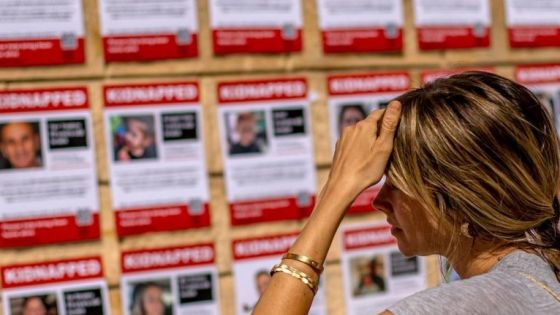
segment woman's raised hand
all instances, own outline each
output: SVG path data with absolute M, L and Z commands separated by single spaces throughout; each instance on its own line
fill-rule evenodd
M 294 245 L 290 248 L 289 252 L 304 255 L 322 264 L 325 260 L 329 247 L 349 205 L 360 192 L 369 186 L 380 181 L 392 152 L 394 135 L 398 125 L 401 113 L 401 104 L 393 100 L 386 109 L 373 112 L 365 119 L 354 126 L 345 128 L 342 136 L 338 142 L 328 182 L 320 194 L 312 214 Z M 313 294 L 309 288 L 299 280 L 284 274 L 275 274 L 272 278 L 269 285 L 254 309 L 253 315 L 293 315 L 308 314 L 313 298 Z M 283 260 L 284 263 L 312 277 L 317 282 L 318 275 L 314 269 L 303 263 L 290 260 Z
M 356 195 L 368 187 L 379 182 L 382 178 L 393 149 L 394 138 L 401 114 L 401 102 L 392 100 L 386 109 L 373 111 L 363 120 L 352 126 L 346 127 L 337 143 L 334 157 L 329 177 L 328 185 L 332 185 L 352 192 Z

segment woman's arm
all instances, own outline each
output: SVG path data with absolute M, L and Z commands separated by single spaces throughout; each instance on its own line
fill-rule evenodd
M 380 181 L 383 175 L 393 147 L 393 140 L 400 116 L 401 110 L 401 103 L 394 101 L 389 104 L 386 110 L 378 110 L 370 114 L 366 119 L 351 127 L 346 127 L 337 145 L 333 162 L 327 183 L 319 195 L 315 209 L 298 238 L 290 250 L 291 253 L 307 256 L 322 264 L 346 210 L 357 196 L 366 188 Z M 277 315 L 307 314 L 313 299 L 313 295 L 310 289 L 299 280 L 289 275 L 282 273 L 276 273 L 272 278 L 266 290 L 261 297 L 254 310 L 253 315 Z M 283 260 L 282 263 L 304 272 L 316 281 L 318 276 L 313 269 L 304 263 L 292 260 Z

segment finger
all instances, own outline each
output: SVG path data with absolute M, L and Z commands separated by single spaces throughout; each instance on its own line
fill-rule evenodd
M 352 133 L 352 129 L 353 131 L 356 127 L 356 124 L 352 125 L 350 125 L 343 128 L 342 132 L 339 138 L 339 141 L 341 142 L 345 141 L 343 140 L 348 137 L 348 135 Z
M 388 106 L 383 116 L 381 124 L 381 129 L 379 135 L 379 142 L 383 143 L 387 142 L 392 144 L 393 139 L 399 123 L 402 110 L 402 104 L 398 101 L 392 101 Z
M 366 129 L 367 133 L 376 136 L 377 134 L 378 127 L 378 123 L 381 119 L 382 118 L 385 111 L 384 109 L 380 109 L 378 110 L 372 111 L 364 120 L 360 121 L 357 125 L 358 126 L 362 129 Z
M 382 118 L 384 111 L 385 113 L 385 109 L 380 109 L 373 111 L 369 113 L 369 115 L 364 119 L 367 121 L 372 121 L 370 122 L 377 121 Z

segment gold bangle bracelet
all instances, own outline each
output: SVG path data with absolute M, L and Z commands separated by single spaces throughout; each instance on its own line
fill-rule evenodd
M 287 274 L 299 280 L 307 286 L 311 290 L 314 295 L 316 294 L 319 283 L 315 283 L 307 274 L 297 269 L 284 264 L 277 264 L 279 265 L 274 265 L 270 273 L 272 277 L 275 273 L 280 272 Z
M 298 261 L 307 265 L 313 269 L 320 275 L 324 269 L 323 265 L 319 264 L 318 262 L 314 260 L 309 257 L 288 252 L 282 258 L 282 259 L 293 260 Z

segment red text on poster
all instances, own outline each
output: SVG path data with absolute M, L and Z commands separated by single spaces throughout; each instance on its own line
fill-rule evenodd
M 122 1 L 99 0 L 99 10 L 101 22 L 101 31 L 103 38 L 103 47 L 106 62 L 137 61 L 189 58 L 198 56 L 198 32 L 197 5 L 195 0 L 169 0 L 161 2 L 148 0 Z
M 490 43 L 490 26 L 491 24 L 489 0 L 458 0 L 450 1 L 428 0 L 413 0 L 419 48 L 423 50 L 485 47 L 489 47 Z
M 496 73 L 496 69 L 492 67 L 477 67 L 473 68 L 464 68 L 446 69 L 426 70 L 421 72 L 420 75 L 421 79 L 421 83 L 424 84 L 431 82 L 439 78 L 443 78 L 469 71 L 480 71 L 492 73 Z
M 361 120 L 366 118 L 370 111 L 381 109 L 385 108 L 391 100 L 395 98 L 409 89 L 411 84 L 409 74 L 405 72 L 392 72 L 380 73 L 374 72 L 370 73 L 342 74 L 335 74 L 328 76 L 327 80 L 329 100 L 328 99 L 329 111 L 329 119 L 331 128 L 331 143 L 334 152 L 336 143 L 344 128 L 355 124 Z M 372 204 L 383 184 L 383 179 L 381 182 L 367 189 L 359 195 L 348 210 L 348 214 L 364 213 L 374 211 Z
M 555 125 L 557 130 L 560 125 L 560 64 L 553 64 L 549 65 L 527 65 L 515 67 L 515 79 L 520 83 L 528 87 L 548 111 Z
M 123 303 L 123 314 L 127 315 L 136 314 L 136 310 L 141 308 L 144 299 L 156 297 L 159 302 L 158 308 L 162 310 L 164 314 L 198 314 L 219 315 L 219 298 L 218 273 L 215 263 L 215 250 L 213 244 L 199 244 L 194 245 L 127 251 L 121 254 L 121 269 L 123 274 L 121 280 L 121 295 Z
M 23 0 L 3 3 L 3 9 L 0 13 L 0 67 L 16 67 L 73 64 L 83 64 L 85 60 L 84 25 L 82 1 L 74 0 L 45 0 L 39 1 Z
M 351 0 L 345 1 L 343 6 L 339 0 L 317 0 L 319 19 L 323 48 L 324 53 L 395 51 L 401 51 L 403 46 L 403 17 L 402 0 Z
M 156 231 L 165 231 L 210 226 L 209 198 L 202 130 L 202 116 L 199 101 L 198 82 L 170 82 L 160 83 L 110 85 L 104 86 L 105 127 L 111 183 L 112 203 L 116 218 L 117 231 L 120 236 Z
M 99 238 L 99 207 L 92 124 L 89 108 L 88 93 L 86 87 L 70 87 L 12 90 L 0 91 L 0 247 L 9 247 L 32 246 L 52 243 L 95 239 Z
M 376 313 L 382 312 L 401 299 L 416 292 L 426 289 L 427 277 L 426 263 L 423 257 L 406 257 L 398 251 L 398 238 L 402 233 L 383 222 L 375 222 L 367 224 L 344 226 L 342 230 L 342 242 L 341 263 L 344 287 L 344 294 L 346 302 L 346 313 L 352 315 L 364 314 L 364 309 Z
M 530 1 L 516 0 L 505 0 L 504 3 L 506 7 L 506 18 L 510 47 L 515 48 L 519 48 L 526 47 L 530 48 L 543 47 L 556 47 L 560 46 L 560 22 L 558 18 L 560 15 L 560 6 L 556 1 L 542 0 L 534 0 Z
M 250 53 L 274 53 L 297 52 L 302 51 L 302 9 L 300 0 L 275 0 L 271 1 L 249 0 L 245 1 L 227 0 L 210 0 L 210 24 L 212 32 L 213 49 L 215 54 Z
M 85 258 L 60 260 L 18 265 L 5 266 L 1 268 L 3 290 L 2 295 L 3 314 L 10 315 L 15 315 L 44 310 L 50 314 L 93 314 L 106 315 L 110 314 L 107 285 L 104 279 L 102 264 L 100 257 L 83 257 Z
M 309 107 L 307 96 L 307 84 L 304 78 L 280 79 L 226 82 L 218 83 L 218 111 L 227 195 L 233 225 L 272 221 L 301 219 L 309 215 L 314 205 L 316 192 L 316 187 Z
M 287 253 L 297 238 L 297 233 L 289 233 L 287 234 L 269 235 L 257 238 L 241 239 L 233 241 L 232 246 L 234 261 L 233 269 L 235 277 L 235 282 L 236 314 L 245 315 L 251 314 L 256 303 L 268 285 L 270 280 L 270 269 L 276 264 L 280 263 L 282 255 Z M 324 279 L 321 279 L 317 293 L 309 311 L 309 315 L 322 315 L 326 314 L 325 286 Z

